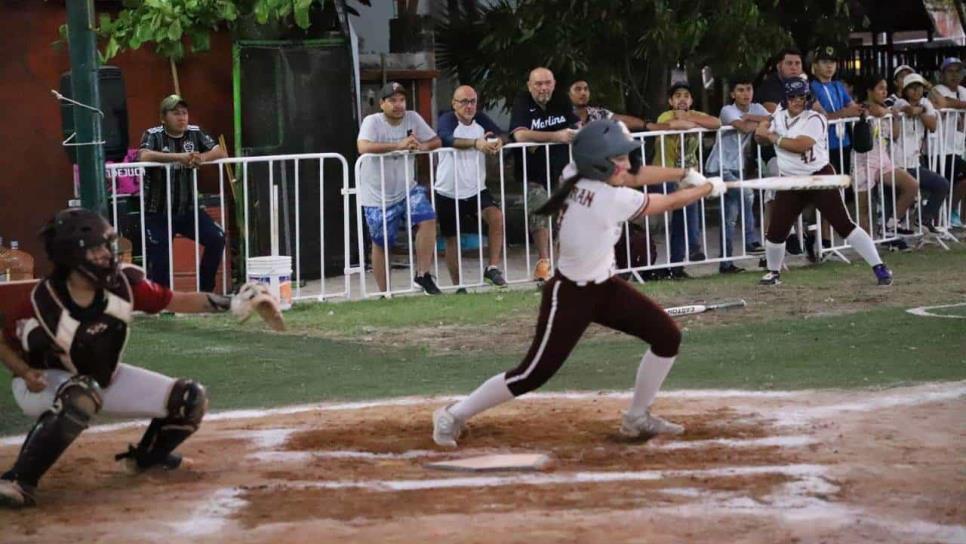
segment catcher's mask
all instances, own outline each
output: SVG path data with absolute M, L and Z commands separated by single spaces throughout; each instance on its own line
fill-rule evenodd
M 99 214 L 83 208 L 68 208 L 57 213 L 40 231 L 48 258 L 62 271 L 77 270 L 99 287 L 106 287 L 114 284 L 117 280 L 119 268 L 116 256 L 116 233 L 111 225 Z M 105 245 L 111 254 L 107 264 L 101 264 L 88 260 L 87 251 Z

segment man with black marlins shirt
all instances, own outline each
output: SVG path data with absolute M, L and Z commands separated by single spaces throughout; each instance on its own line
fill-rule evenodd
M 145 131 L 139 146 L 138 161 L 171 163 L 171 227 L 169 235 L 168 220 L 166 173 L 163 168 L 149 168 L 144 179 L 144 209 L 147 262 L 146 266 L 148 279 L 169 288 L 169 237 L 178 234 L 195 239 L 195 217 L 192 170 L 205 162 L 224 158 L 228 155 L 213 139 L 196 125 L 189 125 L 188 105 L 180 95 L 170 95 L 162 100 L 160 107 L 161 125 Z M 198 215 L 198 242 L 205 248 L 199 267 L 199 283 L 201 292 L 211 292 L 215 286 L 215 280 L 225 243 L 224 230 L 202 211 Z
M 568 144 L 573 141 L 579 121 L 567 97 L 559 101 L 552 100 L 555 84 L 554 74 L 546 67 L 537 67 L 530 71 L 527 84 L 528 92 L 518 94 L 513 105 L 510 124 L 511 137 L 517 142 Z M 532 146 L 524 151 L 514 151 L 516 178 L 521 181 L 526 180 L 528 222 L 539 256 L 534 272 L 534 280 L 547 281 L 551 276 L 549 218 L 532 213 L 548 198 L 547 188 L 553 189 L 569 159 L 569 145 Z M 546 166 L 549 152 L 549 172 Z M 526 161 L 526 171 L 524 176 L 524 156 Z

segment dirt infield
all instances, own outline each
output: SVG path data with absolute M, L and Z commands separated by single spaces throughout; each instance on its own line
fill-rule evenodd
M 195 461 L 190 469 L 127 476 L 113 463 L 111 455 L 138 438 L 143 427 L 118 426 L 86 432 L 42 482 L 39 509 L 0 513 L 4 542 L 451 542 L 966 542 L 966 381 L 875 391 L 768 393 L 730 392 L 673 392 L 660 396 L 655 411 L 687 426 L 684 436 L 638 444 L 623 440 L 615 433 L 627 395 L 584 393 L 535 395 L 499 408 L 476 419 L 456 452 L 441 450 L 432 443 L 430 413 L 443 399 L 414 399 L 295 408 L 265 413 L 216 414 L 183 449 Z M 553 455 L 553 466 L 545 472 L 479 474 L 430 471 L 422 465 L 432 460 L 471 456 L 488 452 L 541 452 Z M 6 438 L 0 447 L 0 465 L 9 466 L 17 452 L 17 441 Z

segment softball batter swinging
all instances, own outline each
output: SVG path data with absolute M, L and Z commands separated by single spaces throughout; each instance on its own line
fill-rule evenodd
M 564 171 L 565 181 L 536 212 L 547 216 L 559 213 L 559 258 L 557 272 L 543 288 L 537 328 L 530 348 L 523 360 L 516 368 L 490 378 L 465 399 L 435 411 L 433 438 L 438 445 L 454 447 L 467 421 L 477 414 L 537 388 L 550 379 L 563 364 L 589 324 L 595 322 L 640 338 L 651 346 L 641 361 L 630 406 L 624 415 L 620 430 L 623 435 L 646 440 L 658 434 L 681 434 L 683 427 L 650 414 L 650 407 L 678 352 L 681 334 L 675 322 L 663 309 L 624 280 L 614 275 L 615 263 L 614 246 L 621 234 L 623 222 L 680 208 L 706 196 L 719 197 L 726 189 L 720 179 L 709 180 L 694 170 L 652 167 L 632 168 L 628 154 L 641 145 L 631 140 L 623 126 L 613 120 L 600 120 L 588 124 L 577 134 L 573 143 L 573 161 Z M 663 182 L 678 178 L 682 190 L 669 194 L 647 194 L 633 188 Z
M 114 246 L 116 233 L 100 215 L 84 209 L 74 208 L 61 211 L 41 231 L 47 255 L 55 266 L 54 273 L 40 281 L 13 316 L 7 316 L 0 345 L 0 359 L 14 375 L 12 386 L 15 401 L 25 414 L 39 418 L 27 437 L 12 468 L 0 476 L 0 505 L 14 508 L 35 505 L 35 490 L 41 478 L 97 414 L 153 418 L 139 444 L 116 456 L 128 472 L 137 473 L 155 466 L 173 470 L 182 464 L 182 458 L 173 451 L 199 428 L 207 406 L 206 390 L 194 380 L 173 378 L 121 362 L 134 311 L 153 313 L 166 309 L 177 312 L 210 312 L 231 310 L 242 318 L 256 310 L 277 329 L 283 325 L 277 304 L 263 285 L 246 284 L 234 298 L 207 293 L 178 293 L 147 280 L 141 268 L 117 263 Z

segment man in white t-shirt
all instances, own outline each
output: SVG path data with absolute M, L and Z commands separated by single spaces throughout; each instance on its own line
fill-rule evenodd
M 735 130 L 722 132 L 708 156 L 705 167 L 706 175 L 715 176 L 720 175 L 725 182 L 749 178 L 746 158 L 754 132 L 760 123 L 769 121 L 769 112 L 760 104 L 754 101 L 753 78 L 747 75 L 740 75 L 732 78 L 730 96 L 734 102 L 721 108 L 720 117 L 722 126 L 732 126 Z M 760 254 L 764 252 L 756 227 L 756 215 L 754 207 L 754 191 L 746 189 L 730 189 L 725 195 L 725 243 L 722 249 L 722 256 L 731 256 L 738 218 L 743 213 L 745 251 L 750 254 Z M 722 261 L 719 265 L 719 273 L 731 273 L 743 271 L 730 261 Z
M 416 256 L 414 283 L 430 295 L 441 293 L 429 271 L 435 245 L 436 217 L 427 188 L 415 183 L 415 159 L 408 151 L 430 151 L 441 146 L 441 140 L 418 113 L 406 110 L 406 89 L 398 83 L 390 81 L 380 91 L 380 107 L 383 112 L 369 115 L 362 122 L 357 140 L 358 153 L 363 154 L 383 154 L 364 158 L 360 166 L 358 183 L 358 198 L 367 224 L 372 245 L 371 259 L 375 277 L 380 291 L 387 292 L 388 251 L 393 247 L 398 229 L 409 219 L 417 231 L 414 244 Z
M 453 283 L 461 286 L 459 234 L 476 228 L 480 219 L 488 225 L 488 264 L 483 275 L 484 280 L 498 287 L 506 286 L 506 282 L 499 267 L 504 235 L 504 218 L 502 212 L 486 186 L 486 165 L 485 154 L 495 155 L 501 151 L 504 142 L 496 135 L 505 134 L 486 114 L 477 111 L 478 95 L 471 86 L 463 85 L 454 90 L 452 104 L 454 111 L 441 115 L 438 122 L 438 134 L 445 147 L 452 147 L 453 151 L 443 150 L 439 155 L 435 184 L 437 213 L 441 232 L 446 240 L 446 263 Z
M 811 96 L 808 83 L 798 78 L 793 78 L 783 82 L 785 94 L 781 110 L 776 111 L 770 124 L 761 123 L 754 134 L 761 145 L 774 145 L 781 176 L 835 175 L 835 171 L 829 163 L 827 121 L 823 115 L 810 109 Z M 872 266 L 879 285 L 892 285 L 892 273 L 882 262 L 874 243 L 868 233 L 852 222 L 838 189 L 820 190 L 777 191 L 766 235 L 765 248 L 768 272 L 759 280 L 761 285 L 780 285 L 780 272 L 785 253 L 785 241 L 795 220 L 809 204 L 813 204 L 840 236 L 846 239 L 855 250 Z
M 954 184 L 952 204 L 953 212 L 950 227 L 963 228 L 959 208 L 966 193 L 966 162 L 963 158 L 966 147 L 966 111 L 959 112 L 945 112 L 941 114 L 940 129 L 941 134 L 940 153 L 944 156 L 943 165 L 946 178 Z M 939 109 L 949 109 L 966 110 L 966 89 L 962 85 L 964 64 L 959 58 L 951 57 L 944 60 L 940 70 L 941 83 L 933 87 L 929 97 L 931 102 Z
M 938 113 L 928 98 L 923 97 L 926 81 L 922 76 L 916 73 L 904 75 L 902 88 L 898 90 L 899 97 L 894 101 L 893 109 L 903 115 L 895 115 L 893 119 L 893 139 L 892 146 L 896 164 L 904 169 L 912 176 L 918 180 L 920 189 L 926 196 L 926 202 L 922 209 L 922 225 L 930 231 L 935 231 L 939 210 L 949 193 L 949 182 L 943 177 L 927 168 L 922 152 L 927 133 L 936 131 L 938 124 Z

